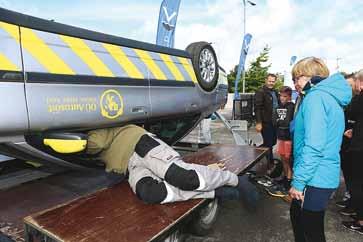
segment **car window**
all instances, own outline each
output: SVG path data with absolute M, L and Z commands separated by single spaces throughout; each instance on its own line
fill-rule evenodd
M 182 138 L 187 134 L 194 128 L 199 119 L 200 115 L 191 115 L 193 116 L 182 117 L 184 118 L 173 119 L 161 120 L 149 123 L 145 127 L 148 131 L 156 135 L 166 143 L 171 145 L 175 143 Z

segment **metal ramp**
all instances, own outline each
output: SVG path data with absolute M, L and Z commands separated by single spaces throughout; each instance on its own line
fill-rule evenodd
M 222 114 L 217 111 L 214 114 L 216 115 L 218 119 L 220 119 L 226 128 L 232 133 L 234 140 L 237 145 L 244 145 L 251 144 L 251 141 L 249 137 L 248 130 L 248 122 L 245 120 L 227 120 Z

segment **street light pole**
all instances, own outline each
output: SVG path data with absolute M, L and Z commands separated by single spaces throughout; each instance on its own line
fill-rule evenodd
M 336 69 L 338 72 L 340 68 L 339 63 L 339 61 L 343 58 L 337 57 L 336 60 Z
M 245 36 L 246 32 L 246 0 L 243 0 L 243 11 L 244 15 L 243 22 L 243 37 Z M 242 93 L 245 93 L 245 68 L 243 68 L 242 79 Z M 255 6 L 257 4 L 251 1 L 247 0 L 247 1 L 251 6 Z

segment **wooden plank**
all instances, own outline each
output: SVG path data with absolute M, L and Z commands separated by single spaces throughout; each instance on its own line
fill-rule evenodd
M 76 242 L 81 241 L 86 242 L 101 241 L 105 242 L 142 241 L 149 241 L 154 239 L 171 227 L 175 225 L 180 219 L 186 216 L 204 202 L 205 200 L 199 199 L 162 205 L 146 205 L 135 196 L 126 182 L 124 182 L 111 188 L 104 189 L 95 193 L 81 198 L 66 204 L 29 216 L 24 219 L 25 223 L 40 231 L 50 237 L 58 241 Z M 184 161 L 206 165 L 217 162 L 221 162 L 225 163 L 227 169 L 233 172 L 238 173 L 245 171 L 254 163 L 263 157 L 266 153 L 266 149 L 255 148 L 247 146 L 225 145 L 212 145 L 202 149 L 195 153 L 184 156 Z
M 110 182 L 105 176 L 104 170 L 100 171 L 95 171 L 91 173 L 87 172 L 88 173 L 77 171 L 70 171 L 30 182 L 4 190 L 0 190 L 0 224 L 4 224 L 13 231 L 18 231 L 23 232 L 23 218 L 31 214 L 36 213 L 57 205 L 62 204 L 94 192 L 106 187 Z M 0 233 L 10 236 L 3 229 Z

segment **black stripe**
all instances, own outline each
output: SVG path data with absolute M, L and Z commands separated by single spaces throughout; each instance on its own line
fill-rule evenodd
M 14 71 L 0 70 L 0 81 L 3 82 L 24 82 L 23 73 L 19 71 Z
M 77 84 L 100 85 L 109 85 L 132 86 L 148 86 L 149 80 L 145 79 L 139 79 L 119 77 L 100 77 L 96 76 L 76 75 L 71 75 L 55 74 L 32 72 L 26 72 L 27 79 L 26 83 L 38 83 L 61 84 Z M 152 79 L 150 81 L 151 86 L 194 86 L 194 83 L 190 81 L 163 80 L 158 80 Z
M 193 87 L 196 85 L 191 81 L 185 81 L 167 80 L 159 80 L 151 79 L 150 81 L 150 85 L 153 86 L 174 86 L 179 87 L 177 86 L 184 87 Z
M 178 56 L 190 58 L 190 55 L 185 51 L 156 45 L 139 41 L 129 39 L 106 34 L 98 32 L 76 27 L 55 22 L 27 15 L 1 8 L 0 7 L 0 21 L 9 23 L 42 31 L 59 34 L 71 36 L 84 39 L 113 44 L 117 45 L 122 46 L 150 51 L 157 52 Z

